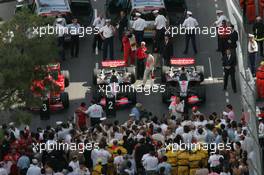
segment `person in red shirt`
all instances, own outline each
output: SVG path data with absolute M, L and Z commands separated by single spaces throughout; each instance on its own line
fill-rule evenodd
M 82 131 L 86 130 L 87 126 L 87 119 L 86 114 L 82 111 L 86 111 L 87 109 L 86 105 L 83 101 L 80 106 L 75 110 L 75 122 L 77 126 L 77 128 L 78 128 Z
M 146 56 L 147 56 L 145 52 L 147 51 L 146 44 L 144 41 L 142 43 L 141 41 L 141 46 L 137 49 L 136 53 L 137 61 L 137 75 L 138 77 L 136 78 L 141 79 L 143 78 L 144 70 L 144 66 L 145 68 L 144 64 Z
M 223 57 L 225 53 L 225 52 L 228 48 L 228 40 L 230 35 L 232 31 L 231 26 L 230 28 L 227 24 L 227 22 L 228 21 L 224 20 L 222 21 L 222 25 L 218 28 L 219 42 L 220 45 L 219 46 L 220 52 L 221 50 Z
M 123 56 L 125 61 L 128 66 L 135 63 L 135 56 L 136 46 L 136 42 L 135 37 L 131 32 L 127 31 L 126 33 L 125 31 L 122 39 L 123 49 Z M 130 63 L 128 59 L 130 58 Z

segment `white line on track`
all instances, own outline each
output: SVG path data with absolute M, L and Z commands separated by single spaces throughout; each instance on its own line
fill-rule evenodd
M 98 15 L 98 13 L 97 9 L 94 9 L 94 17 L 95 19 Z M 95 54 L 98 55 L 98 47 L 96 46 L 95 50 Z M 93 0 L 95 1 L 97 0 Z
M 225 92 L 225 96 L 228 97 L 229 95 L 229 93 L 227 92 Z
M 230 103 L 230 102 L 228 98 L 226 100 L 227 105 L 228 104 Z

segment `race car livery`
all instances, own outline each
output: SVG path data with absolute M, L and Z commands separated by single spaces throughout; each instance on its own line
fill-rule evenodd
M 67 92 L 65 92 L 65 88 L 69 86 L 69 72 L 65 70 L 63 71 L 62 71 L 59 63 L 54 63 L 56 64 L 51 64 L 43 66 L 39 66 L 35 68 L 34 73 L 35 73 L 34 78 L 32 82 L 31 88 L 31 92 L 34 98 L 39 98 L 42 102 L 42 106 L 29 106 L 29 109 L 33 111 L 40 111 L 48 113 L 51 111 L 55 111 L 69 108 L 69 96 Z
M 135 83 L 136 79 L 136 70 L 135 66 L 131 66 L 127 67 L 125 61 L 123 60 L 108 60 L 106 61 L 101 62 L 101 68 L 98 67 L 94 69 L 93 80 L 94 84 L 93 93 L 93 99 L 100 103 L 103 107 L 105 107 L 109 104 L 107 104 L 108 98 L 114 98 L 115 99 L 114 104 L 115 107 L 119 107 L 130 104 L 135 104 L 136 102 L 136 92 L 131 84 Z M 113 103 L 112 100 L 111 103 Z
M 199 104 L 205 101 L 206 99 L 205 91 L 205 87 L 200 83 L 204 81 L 204 70 L 203 66 L 194 66 L 195 62 L 196 61 L 192 58 L 172 58 L 170 61 L 171 65 L 170 67 L 166 66 L 162 66 L 162 82 L 166 84 L 166 91 L 162 94 L 162 99 L 164 103 L 169 103 L 171 100 L 171 96 L 175 96 L 179 97 L 187 103 L 191 105 L 194 105 Z

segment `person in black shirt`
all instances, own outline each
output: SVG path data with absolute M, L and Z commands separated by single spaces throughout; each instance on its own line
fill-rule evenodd
M 256 41 L 258 42 L 260 54 L 262 56 L 264 56 L 263 52 L 263 48 L 264 34 L 264 24 L 262 19 L 259 15 L 256 19 L 256 21 L 253 26 L 253 31 L 255 38 Z
M 228 47 L 232 52 L 235 56 L 236 55 L 236 51 L 238 38 L 238 34 L 236 30 L 234 29 L 234 25 L 229 26 L 231 27 L 231 34 L 229 35 L 228 42 Z
M 121 51 L 122 53 L 123 49 L 122 39 L 124 31 L 126 31 L 128 27 L 128 20 L 126 15 L 124 11 L 121 11 L 120 14 L 120 20 L 118 24 L 118 29 L 119 39 L 121 43 Z
M 169 36 L 165 36 L 165 39 L 163 51 L 164 64 L 167 66 L 171 65 L 170 64 L 170 60 L 173 55 L 174 51 L 173 48 L 173 44 L 170 39 Z
M 236 86 L 235 73 L 236 59 L 235 55 L 232 54 L 230 49 L 228 49 L 227 48 L 226 53 L 223 57 L 222 62 L 223 60 L 224 76 L 224 89 L 226 92 L 228 81 L 228 77 L 231 76 L 231 81 L 233 92 L 236 93 L 237 91 Z

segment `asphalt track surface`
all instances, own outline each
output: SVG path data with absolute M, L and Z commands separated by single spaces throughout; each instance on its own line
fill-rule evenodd
M 238 93 L 234 94 L 233 93 L 230 80 L 226 92 L 223 91 L 223 83 L 221 79 L 223 79 L 223 70 L 221 64 L 221 54 L 216 52 L 217 44 L 217 38 L 209 35 L 197 35 L 196 39 L 198 50 L 198 54 L 194 56 L 190 42 L 189 48 L 189 55 L 182 55 L 185 45 L 184 35 L 178 35 L 174 37 L 174 55 L 177 57 L 192 57 L 196 59 L 196 65 L 203 65 L 205 69 L 205 78 L 212 77 L 218 81 L 213 83 L 211 82 L 206 85 L 206 103 L 198 108 L 201 112 L 207 115 L 216 112 L 220 115 L 224 109 L 226 104 L 232 104 L 235 110 L 237 120 L 240 120 L 241 110 L 241 98 L 239 81 L 237 76 Z M 98 52 L 98 55 L 92 53 L 92 35 L 89 35 L 82 39 L 81 37 L 79 58 L 75 58 L 71 59 L 68 55 L 67 60 L 62 63 L 63 68 L 70 70 L 70 85 L 67 89 L 70 97 L 70 109 L 52 114 L 49 120 L 43 121 L 36 114 L 32 121 L 32 128 L 40 127 L 44 127 L 47 125 L 55 125 L 55 121 L 65 121 L 72 118 L 74 111 L 79 105 L 83 101 L 88 104 L 91 99 L 92 74 L 95 63 L 100 62 L 102 58 L 102 54 Z M 225 1 L 213 0 L 187 0 L 188 10 L 192 11 L 193 15 L 198 21 L 200 27 L 210 27 L 216 19 L 216 9 L 222 9 L 228 16 Z M 164 113 L 167 113 L 167 106 L 161 102 L 161 94 L 156 93 L 149 95 L 138 94 L 138 102 L 142 103 L 144 107 L 158 117 L 162 117 Z M 126 108 L 117 111 L 117 116 L 108 120 L 118 120 L 122 122 L 128 118 L 131 108 Z M 97 0 L 92 0 L 93 8 L 100 13 L 104 12 L 104 0 L 96 1 Z M 115 58 L 122 58 L 122 54 L 120 52 L 120 43 L 116 37 L 114 45 L 115 54 Z M 0 15 L 6 19 L 10 18 L 10 12 L 8 17 L 1 9 L 7 9 L 0 4 Z M 14 5 L 11 3 L 6 3 L 9 5 L 8 9 L 12 9 Z M 210 70 L 209 57 L 211 61 L 212 73 Z M 151 47 L 151 46 L 147 41 L 147 46 Z M 158 76 L 156 82 L 159 82 Z

